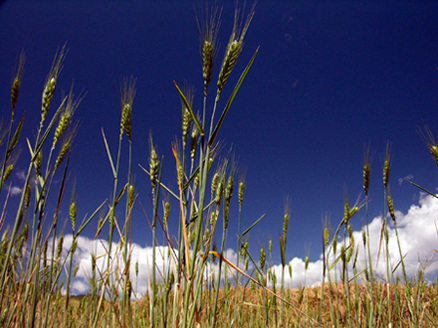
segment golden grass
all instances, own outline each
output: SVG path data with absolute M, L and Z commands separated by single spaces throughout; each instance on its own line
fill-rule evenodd
M 283 327 L 297 326 L 300 322 L 304 327 L 333 327 L 334 323 L 331 314 L 331 297 L 336 315 L 337 324 L 341 326 L 368 327 L 367 314 L 371 295 L 367 287 L 362 284 L 349 283 L 349 294 L 352 298 L 351 303 L 355 305 L 353 311 L 349 314 L 345 300 L 347 296 L 344 284 L 340 283 L 331 286 L 327 282 L 323 289 L 323 297 L 321 297 L 322 287 L 289 288 L 284 290 L 285 298 L 301 311 L 321 324 L 310 321 L 297 311 L 287 306 L 284 308 Z M 263 304 L 261 300 L 265 297 L 261 289 L 254 289 L 241 287 L 232 289 L 220 289 L 219 294 L 219 303 L 223 305 L 218 313 L 218 327 L 227 327 L 236 310 L 238 312 L 239 322 L 238 327 L 254 327 L 251 323 L 264 322 Z M 388 306 L 382 305 L 376 313 L 375 320 L 377 327 L 387 327 L 389 323 L 394 327 L 408 327 L 411 323 L 413 314 L 409 309 L 408 302 L 404 295 L 403 286 L 390 285 L 389 289 L 383 284 L 376 284 L 373 296 L 376 300 L 388 298 L 387 294 L 388 289 L 392 308 L 397 308 L 389 319 L 386 314 Z M 422 292 L 415 286 L 413 298 L 421 295 L 424 306 L 418 314 L 418 323 L 422 322 L 426 325 L 427 318 L 436 318 L 436 310 L 433 304 L 437 302 L 437 286 L 426 286 Z M 91 307 L 93 302 L 90 295 L 70 296 L 70 307 L 72 327 L 79 327 L 87 322 L 87 313 L 92 312 L 86 307 Z M 131 309 L 137 316 L 133 318 L 134 322 L 149 322 L 150 308 L 150 300 L 147 294 L 144 299 L 131 302 Z M 205 323 L 210 321 L 212 309 L 208 306 L 211 293 L 206 291 L 203 295 L 203 306 L 199 307 L 198 315 L 195 321 L 203 327 Z M 106 300 L 103 302 L 102 322 L 110 323 L 113 319 L 113 314 L 121 313 L 119 305 Z M 60 311 L 57 315 L 61 327 L 67 327 L 67 323 L 61 324 L 64 308 L 65 297 L 60 297 L 54 300 L 54 306 L 58 307 Z M 274 314 L 280 315 L 280 303 L 269 307 L 270 327 L 273 323 Z M 173 315 L 172 309 L 174 296 L 172 291 L 169 297 L 169 306 L 168 318 L 169 322 Z M 158 306 L 163 301 L 159 297 Z M 320 305 L 324 309 L 320 312 Z M 229 306 L 225 310 L 224 306 Z

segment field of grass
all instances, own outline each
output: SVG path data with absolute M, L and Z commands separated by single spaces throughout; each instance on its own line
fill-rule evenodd
M 373 271 L 377 260 L 371 256 L 369 230 L 363 229 L 362 240 L 354 240 L 350 219 L 363 210 L 368 221 L 369 187 L 371 165 L 367 149 L 363 167 L 363 187 L 365 198 L 352 204 L 345 200 L 343 218 L 331 236 L 327 226 L 322 233 L 323 267 L 320 287 L 288 288 L 285 283 L 286 276 L 293 277 L 292 268 L 286 261 L 290 213 L 286 205 L 280 242 L 281 273 L 267 267 L 267 258 L 272 258 L 272 240 L 268 249 L 260 248 L 258 254 L 250 254 L 247 236 L 262 218 L 243 232 L 239 223 L 245 194 L 245 181 L 237 175 L 236 163 L 232 156 L 223 155 L 217 138 L 235 97 L 257 55 L 256 50 L 233 89 L 227 82 L 243 49 L 245 36 L 254 14 L 254 8 L 244 15 L 236 10 L 235 24 L 222 61 L 217 60 L 218 29 L 220 22 L 220 10 L 208 7 L 199 22 L 204 90 L 203 110 L 195 112 L 193 108 L 193 89 L 175 84 L 175 90 L 181 98 L 181 137 L 172 144 L 178 188 L 174 191 L 161 182 L 162 163 L 157 154 L 152 135 L 149 141 L 149 167 L 141 169 L 150 180 L 153 209 L 151 217 L 152 241 L 152 262 L 167 263 L 150 271 L 148 293 L 134 302 L 136 277 L 130 274 L 132 266 L 138 277 L 138 264 L 131 261 L 131 212 L 136 203 L 136 192 L 132 176 L 132 126 L 131 117 L 136 91 L 136 79 L 131 77 L 121 80 L 121 116 L 117 154 L 112 154 L 105 135 L 103 136 L 114 180 L 110 201 L 96 205 L 95 211 L 81 222 L 77 221 L 75 192 L 69 201 L 63 198 L 70 181 L 69 156 L 77 129 L 74 114 L 84 95 L 75 96 L 73 90 L 53 109 L 52 101 L 67 51 L 63 46 L 57 52 L 42 91 L 41 118 L 35 139 L 20 136 L 24 120 L 15 118 L 25 58 L 22 52 L 11 88 L 10 122 L 1 126 L 0 139 L 3 155 L 1 159 L 0 192 L 9 195 L 8 181 L 18 159 L 17 144 L 23 143 L 31 156 L 18 208 L 10 208 L 7 197 L 0 216 L 1 242 L 0 267 L 0 327 L 296 327 L 436 327 L 438 320 L 438 282 L 427 281 L 422 270 L 413 278 L 406 275 L 403 251 L 398 241 L 397 222 L 389 186 L 391 161 L 390 144 L 386 147 L 382 176 L 384 195 L 384 212 L 379 255 L 386 265 L 386 277 L 378 279 Z M 89 277 L 90 293 L 80 297 L 71 295 L 71 287 L 79 268 L 72 264 L 79 238 L 92 220 L 98 221 L 96 238 L 108 241 L 105 256 L 92 255 L 92 269 Z M 233 263 L 223 256 L 227 243 L 231 201 L 239 205 L 238 222 L 237 262 Z M 401 278 L 390 265 L 388 226 L 391 220 L 394 226 L 401 260 L 397 265 L 402 271 Z M 428 148 L 438 165 L 438 147 L 430 131 L 426 127 L 423 134 Z M 70 221 L 65 229 L 59 226 L 58 209 L 68 201 Z M 359 247 L 364 247 L 367 258 L 367 267 L 359 269 L 356 265 Z M 66 230 L 74 237 L 67 254 L 62 251 Z M 168 234 L 168 219 L 179 226 L 177 237 Z M 5 226 L 6 213 L 15 215 L 13 227 Z M 233 91 L 228 99 L 221 99 L 222 90 L 229 87 Z M 178 201 L 179 208 L 170 210 L 169 198 Z M 51 189 L 54 178 L 61 181 L 59 190 Z M 121 161 L 128 162 L 128 172 L 120 172 Z M 220 72 L 213 85 L 213 69 L 220 66 Z M 213 91 L 214 100 L 212 109 L 206 104 Z M 166 247 L 160 247 L 157 239 L 163 235 Z M 128 157 L 122 158 L 122 148 L 127 146 Z M 108 227 L 108 235 L 101 235 L 102 227 Z M 123 217 L 115 215 L 117 209 L 124 213 Z M 104 260 L 103 269 L 95 263 Z M 56 208 L 55 213 L 49 213 L 48 208 Z M 125 183 L 118 177 L 128 177 Z M 305 271 L 310 261 L 306 257 Z M 220 240 L 218 247 L 212 240 Z

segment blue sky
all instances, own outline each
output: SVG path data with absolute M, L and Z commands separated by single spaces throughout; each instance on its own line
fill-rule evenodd
M 438 131 L 438 6 L 437 2 L 379 1 L 352 2 L 292 1 L 262 1 L 257 2 L 255 15 L 245 39 L 244 50 L 224 92 L 222 106 L 244 67 L 259 46 L 259 53 L 236 98 L 219 136 L 223 143 L 224 156 L 232 146 L 240 168 L 246 171 L 246 193 L 243 207 L 242 226 L 246 227 L 262 215 L 267 216 L 251 234 L 253 252 L 261 245 L 267 247 L 270 237 L 274 243 L 274 262 L 279 263 L 278 234 L 281 230 L 285 199 L 290 198 L 291 217 L 287 250 L 288 258 L 309 256 L 315 262 L 321 254 L 321 235 L 324 219 L 328 217 L 333 229 L 342 218 L 345 189 L 352 204 L 362 191 L 362 169 L 365 145 L 369 143 L 372 160 L 370 220 L 383 212 L 382 161 L 387 140 L 392 143 L 391 190 L 396 209 L 405 214 L 421 197 L 418 189 L 398 179 L 407 177 L 433 192 L 438 187 L 436 166 L 417 130 L 427 124 L 433 132 Z M 24 49 L 27 57 L 16 115 L 26 114 L 24 136 L 33 139 L 40 120 L 41 93 L 56 50 L 66 42 L 69 50 L 59 80 L 54 102 L 60 103 L 62 89 L 67 94 L 73 81 L 76 95 L 82 90 L 88 92 L 74 115 L 80 123 L 72 154 L 71 169 L 77 184 L 78 217 L 83 217 L 111 195 L 113 181 L 101 133 L 104 128 L 112 153 L 116 153 L 120 119 L 120 78 L 131 74 L 137 78 L 137 93 L 133 106 L 134 173 L 138 199 L 134 215 L 133 241 L 143 247 L 151 245 L 151 234 L 140 204 L 151 214 L 149 179 L 137 165 L 148 166 L 148 137 L 151 130 L 159 155 L 164 157 L 163 182 L 176 189 L 174 163 L 170 146 L 175 137 L 180 136 L 181 116 L 180 101 L 173 83 L 194 85 L 196 91 L 194 108 L 200 110 L 202 103 L 202 81 L 198 31 L 193 1 L 5 1 L 0 4 L 0 82 L 1 116 L 8 121 L 11 80 L 20 50 Z M 220 46 L 214 80 L 233 24 L 234 1 L 217 1 L 223 9 L 219 36 Z M 16 171 L 24 171 L 29 157 L 25 140 L 21 139 L 22 152 Z M 234 247 L 238 211 L 234 210 L 235 221 L 230 224 L 229 247 Z M 365 222 L 365 212 L 361 211 L 352 221 L 357 232 Z M 15 174 L 10 181 L 19 188 L 23 183 Z M 7 223 L 12 223 L 13 210 L 8 211 Z M 172 218 L 176 234 L 177 217 Z M 93 237 L 92 228 L 84 236 Z M 436 241 L 429 249 L 438 248 Z M 127 151 L 122 158 L 126 164 Z

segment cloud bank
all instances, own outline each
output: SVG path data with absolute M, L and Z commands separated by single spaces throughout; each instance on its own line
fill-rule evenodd
M 412 205 L 406 214 L 396 210 L 397 228 L 408 279 L 416 278 L 420 269 L 429 277 L 436 277 L 438 273 L 438 259 L 434 256 L 438 251 L 438 198 L 422 193 L 418 205 Z M 292 287 L 308 286 L 320 284 L 323 270 L 323 257 L 321 253 L 320 259 L 314 262 L 310 262 L 306 272 L 305 267 L 305 260 L 298 258 L 294 258 L 288 263 L 292 268 L 292 279 L 287 268 L 285 274 L 285 285 Z M 386 281 L 387 264 L 384 245 L 384 239 L 380 244 L 381 238 L 383 221 L 382 217 L 376 217 L 368 224 L 370 246 L 375 278 Z M 401 258 L 394 224 L 389 216 L 388 221 L 388 235 L 389 239 L 388 246 L 390 270 L 395 272 L 393 277 L 402 277 L 402 267 L 399 263 Z M 367 256 L 362 239 L 362 231 L 368 227 L 364 226 L 361 231 L 352 232 L 355 243 L 354 255 L 357 251 L 357 272 L 363 271 L 368 265 Z M 341 260 L 336 267 L 331 271 L 332 279 L 340 280 Z M 282 269 L 281 265 L 274 265 L 271 269 L 280 278 Z M 354 277 L 353 266 L 349 265 L 349 277 Z M 344 243 L 344 239 L 338 239 L 338 256 L 340 247 Z M 334 258 L 331 254 L 329 263 L 334 263 Z M 364 278 L 364 273 L 358 276 L 359 281 Z M 348 238 L 345 245 L 349 245 Z
M 405 258 L 406 271 L 408 278 L 415 278 L 420 268 L 430 277 L 438 275 L 438 260 L 434 256 L 438 248 L 438 235 L 437 231 L 438 215 L 438 199 L 426 194 L 422 194 L 418 205 L 412 205 L 406 214 L 396 211 L 396 217 L 401 249 Z M 83 294 L 91 291 L 88 282 L 92 273 L 92 257 L 96 257 L 96 265 L 97 279 L 106 266 L 108 243 L 103 240 L 94 240 L 84 237 L 79 237 L 77 249 L 74 256 L 73 265 L 79 268 L 76 278 L 72 282 L 71 289 L 73 294 Z M 147 292 L 152 271 L 152 247 L 144 247 L 134 243 L 130 249 L 131 259 L 129 274 L 137 297 L 142 297 Z M 288 261 L 284 275 L 286 287 L 300 287 L 305 285 L 310 286 L 320 284 L 322 280 L 323 258 L 322 254 L 317 261 L 308 263 L 307 271 L 305 267 L 305 259 L 296 257 Z M 386 261 L 385 250 L 383 244 L 379 249 L 383 219 L 376 216 L 368 225 L 371 253 L 375 278 L 386 280 Z M 178 251 L 161 246 L 156 248 L 157 252 L 156 261 L 156 273 L 157 281 L 162 281 L 163 276 L 174 270 L 174 260 Z M 397 266 L 400 261 L 400 253 L 392 220 L 388 218 L 388 232 L 389 240 L 388 247 L 390 269 L 395 271 L 395 276 L 402 276 L 401 265 Z M 357 254 L 356 268 L 358 273 L 367 267 L 367 256 L 363 249 L 362 230 L 353 232 L 355 243 L 354 253 Z M 125 270 L 122 255 L 119 251 L 113 255 L 114 260 L 112 270 L 121 273 Z M 234 250 L 228 249 L 223 256 L 235 264 L 238 256 Z M 274 265 L 270 268 L 276 275 L 279 284 L 281 280 L 282 265 Z M 65 235 L 63 246 L 65 254 L 72 244 L 72 235 Z M 332 279 L 339 279 L 341 260 L 331 271 Z M 206 274 L 211 273 L 214 267 L 209 265 Z M 338 250 L 345 240 L 338 239 Z M 353 268 L 349 266 L 349 276 L 353 276 Z M 360 283 L 364 275 L 360 274 L 358 278 Z M 289 273 L 289 265 L 292 270 L 292 278 Z M 113 244 L 112 248 L 117 250 L 117 245 Z M 332 255 L 329 262 L 335 262 Z M 346 240 L 347 246 L 350 240 Z M 138 276 L 136 271 L 138 265 Z

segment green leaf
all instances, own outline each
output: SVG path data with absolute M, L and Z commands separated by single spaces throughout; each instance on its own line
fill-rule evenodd
M 417 187 L 427 193 L 436 198 L 438 198 L 438 196 L 427 190 L 415 183 L 414 183 L 411 181 L 407 179 L 403 179 L 406 181 Z
M 399 261 L 392 271 L 392 274 L 394 274 L 397 269 L 400 265 L 401 263 L 402 265 L 404 260 L 408 254 L 406 253 L 403 257 L 403 259 Z
M 254 226 L 255 228 L 255 225 L 259 223 L 265 216 L 265 214 L 264 214 L 256 221 L 247 229 L 241 234 L 240 238 L 241 238 L 247 234 Z
M 180 201 L 180 198 L 169 188 L 165 185 L 159 180 L 157 180 L 157 183 L 164 189 L 172 196 L 178 201 Z M 139 164 L 139 167 L 149 175 L 151 174 L 143 167 L 143 166 Z M 186 205 L 186 202 L 183 201 L 183 204 Z
M 129 184 L 127 182 L 125 185 L 119 193 L 116 199 L 115 204 L 116 206 L 119 203 L 125 192 Z
M 240 77 L 233 91 L 223 112 L 213 132 L 210 137 L 208 144 L 210 148 L 213 144 L 216 138 L 220 128 L 231 105 L 239 89 L 255 58 L 258 52 L 259 48 L 257 48 L 253 56 L 243 72 Z
M 85 228 L 89 223 L 97 214 L 101 209 L 107 201 L 106 199 L 94 212 L 80 227 L 75 235 L 75 238 L 80 235 L 80 234 Z
M 13 150 L 17 144 L 20 136 L 24 120 L 25 116 L 24 114 L 21 120 L 9 145 L 7 153 L 7 157 L 9 157 L 10 154 Z
M 104 141 L 108 156 L 113 173 L 114 178 L 117 178 L 117 174 L 114 165 L 110 151 L 103 128 L 102 129 L 102 133 Z
M 175 86 L 181 98 L 181 99 L 189 111 L 192 117 L 192 118 L 196 125 L 198 130 L 202 137 L 205 134 L 198 120 L 189 103 L 184 95 L 180 89 L 177 85 L 175 81 L 174 82 Z
M 199 172 L 200 171 L 200 167 L 198 166 L 192 174 L 191 176 L 186 183 L 183 188 L 183 192 L 187 189 L 194 180 Z

